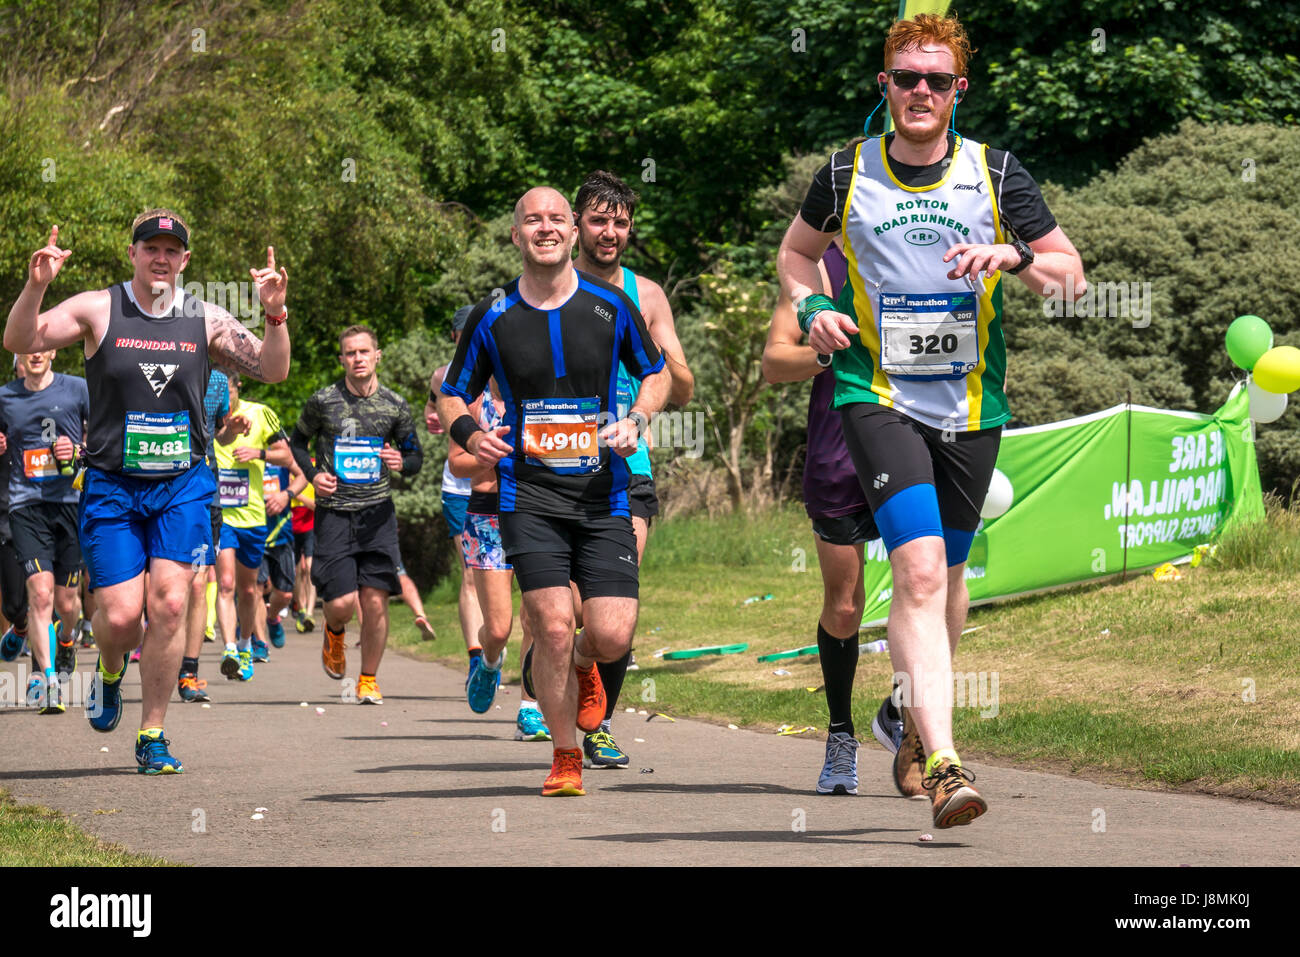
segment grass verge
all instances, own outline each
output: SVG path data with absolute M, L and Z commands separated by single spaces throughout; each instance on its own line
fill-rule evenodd
M 119 846 L 105 842 L 81 830 L 61 813 L 44 807 L 16 804 L 6 790 L 0 789 L 0 867 L 42 866 L 79 867 L 173 866 L 165 859 L 131 853 Z

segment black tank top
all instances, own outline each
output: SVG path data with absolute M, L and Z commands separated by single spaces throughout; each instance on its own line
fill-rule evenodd
M 125 283 L 111 286 L 111 309 L 107 331 L 96 353 L 85 361 L 85 375 L 91 402 L 86 444 L 88 463 L 103 470 L 146 479 L 166 479 L 180 474 L 205 457 L 207 443 L 204 426 L 204 394 L 210 370 L 205 318 L 199 301 L 188 297 L 160 319 L 143 312 L 127 292 Z

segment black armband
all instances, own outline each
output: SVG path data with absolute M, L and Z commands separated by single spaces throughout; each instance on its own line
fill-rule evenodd
M 459 417 L 450 427 L 449 434 L 462 448 L 468 450 L 467 440 L 475 433 L 482 431 L 477 424 L 472 416 L 467 413 Z

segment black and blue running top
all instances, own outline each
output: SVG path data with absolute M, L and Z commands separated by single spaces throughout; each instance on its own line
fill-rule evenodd
M 637 307 L 621 289 L 580 271 L 575 293 L 557 309 L 540 310 L 523 301 L 517 278 L 473 309 L 441 390 L 471 403 L 494 377 L 506 406 L 502 424 L 511 427 L 504 439 L 514 450 L 497 465 L 500 510 L 569 518 L 628 515 L 626 461 L 597 440 L 597 434 L 617 417 L 617 384 L 619 360 L 638 380 L 662 370 L 664 363 Z

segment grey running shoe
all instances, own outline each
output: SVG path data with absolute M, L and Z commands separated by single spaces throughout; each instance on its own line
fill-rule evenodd
M 872 732 L 877 741 L 891 753 L 898 754 L 903 738 L 903 721 L 901 717 L 895 718 L 890 715 L 891 703 L 890 698 L 885 698 L 872 721 Z
M 817 786 L 817 792 L 821 794 L 854 795 L 858 794 L 858 782 L 856 756 L 858 743 L 853 736 L 845 732 L 829 734 L 827 741 L 825 762 Z

